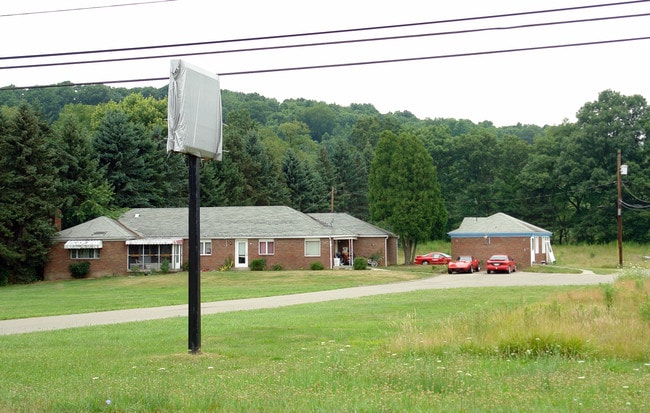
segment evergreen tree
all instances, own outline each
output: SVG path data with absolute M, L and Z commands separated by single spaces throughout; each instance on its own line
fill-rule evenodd
M 113 110 L 106 113 L 97 130 L 93 144 L 99 160 L 100 167 L 105 177 L 115 191 L 114 206 L 120 208 L 149 207 L 153 206 L 151 201 L 153 188 L 149 179 L 152 172 L 147 169 L 145 152 L 152 149 L 146 141 L 142 139 L 141 130 L 131 123 L 123 112 L 118 110 Z
M 246 178 L 246 193 L 251 205 L 280 205 L 286 203 L 289 197 L 287 187 L 276 172 L 275 167 L 271 158 L 262 144 L 256 131 L 251 131 L 247 134 L 245 143 L 246 147 L 243 161 L 241 165 L 242 172 Z
M 114 195 L 111 187 L 106 180 L 102 178 L 98 168 L 98 161 L 95 156 L 90 138 L 76 119 L 71 115 L 65 115 L 60 118 L 55 127 L 58 149 L 57 164 L 60 170 L 61 184 L 63 197 L 62 214 L 62 225 L 64 229 L 106 214 L 110 213 L 109 207 Z
M 337 139 L 330 142 L 330 160 L 334 170 L 335 210 L 348 213 L 361 219 L 365 219 L 368 215 L 368 204 L 367 199 L 368 183 L 368 171 L 364 155 L 353 146 L 349 145 L 344 139 Z
M 304 162 L 299 159 L 293 149 L 289 148 L 286 153 L 283 162 L 282 168 L 284 176 L 290 195 L 289 206 L 297 210 L 304 212 L 319 212 L 326 209 L 327 193 L 318 175 Z
M 58 191 L 60 187 L 57 169 L 54 162 L 55 154 L 51 138 L 51 131 L 33 110 L 26 105 L 21 105 L 12 119 L 0 114 L 0 195 L 0 272 L 0 284 L 30 282 L 42 278 L 43 267 L 47 260 L 52 238 L 57 231 L 52 222 L 62 201 Z
M 371 219 L 399 235 L 404 251 L 405 261 L 408 265 L 413 261 L 418 243 L 430 239 L 432 234 L 439 232 L 438 228 L 445 228 L 447 216 L 442 199 L 437 177 L 437 172 L 432 159 L 419 139 L 408 133 L 403 133 L 397 136 L 391 132 L 383 132 L 377 145 L 369 177 L 369 192 Z

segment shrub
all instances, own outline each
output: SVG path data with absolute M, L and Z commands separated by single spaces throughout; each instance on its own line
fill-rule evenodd
M 272 268 L 273 271 L 282 271 L 283 267 L 281 266 L 282 265 L 277 263 L 273 265 Z
M 264 259 L 253 259 L 251 262 L 250 267 L 251 271 L 263 271 L 266 267 L 266 260 Z
M 71 263 L 69 266 L 69 270 L 73 278 L 80 279 L 88 277 L 90 266 L 90 261 L 81 261 L 83 262 Z
M 353 264 L 353 268 L 356 270 L 363 270 L 367 268 L 367 259 L 362 257 L 357 257 L 356 259 L 355 257 Z
M 313 270 L 323 270 L 324 268 L 323 264 L 321 262 L 315 261 L 317 262 L 313 262 L 310 266 L 310 269 Z
M 164 259 L 161 264 L 160 267 L 160 271 L 164 274 L 170 273 L 169 272 L 170 268 L 170 264 L 169 260 L 165 259 Z

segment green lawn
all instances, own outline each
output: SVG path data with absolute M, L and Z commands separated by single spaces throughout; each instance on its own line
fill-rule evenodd
M 0 288 L 0 319 L 9 319 L 40 316 L 69 314 L 130 308 L 186 304 L 188 300 L 187 273 L 144 275 L 34 283 L 30 285 L 14 285 Z M 433 269 L 419 267 L 406 270 L 372 270 L 354 271 L 350 270 L 300 271 L 265 271 L 261 272 L 245 271 L 209 272 L 201 274 L 201 297 L 203 302 L 279 295 L 403 281 L 432 275 Z
M 0 336 L 0 412 L 238 412 L 407 411 L 411 412 L 454 411 L 489 412 L 609 411 L 650 412 L 650 280 L 646 269 L 634 265 L 625 269 L 617 284 L 586 287 L 525 287 L 430 290 L 260 310 L 202 316 L 202 354 L 187 354 L 188 327 L 185 316 L 171 319 L 6 336 Z M 187 274 L 162 275 L 51 282 L 0 288 L 0 312 L 2 318 L 187 303 Z M 387 271 L 230 272 L 202 274 L 202 301 L 283 294 L 414 279 L 439 273 L 440 268 L 398 266 Z M 593 261 L 598 253 L 586 251 L 563 253 Z M 572 267 L 581 268 L 586 263 L 577 261 Z
M 228 412 L 407 411 L 411 412 L 456 411 L 487 412 L 609 411 L 644 412 L 650 409 L 650 320 L 641 318 L 639 309 L 648 303 L 649 281 L 638 276 L 616 286 L 609 302 L 602 286 L 585 287 L 481 288 L 421 291 L 280 308 L 204 316 L 202 320 L 202 355 L 187 355 L 187 319 L 181 318 L 0 337 L 0 412 L 134 412 Z

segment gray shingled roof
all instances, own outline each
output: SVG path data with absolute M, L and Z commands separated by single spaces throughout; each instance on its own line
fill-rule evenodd
M 551 232 L 503 213 L 497 213 L 488 217 L 468 217 L 464 218 L 459 228 L 447 233 L 452 238 L 470 237 L 483 236 L 503 237 L 510 236 L 552 236 Z
M 60 231 L 55 238 L 57 241 L 80 240 L 89 240 L 93 239 L 100 240 L 126 240 L 136 238 L 136 235 L 124 227 L 116 221 L 107 217 L 99 217 L 94 219 L 70 228 Z
M 211 238 L 299 238 L 328 236 L 331 230 L 322 223 L 304 214 L 286 206 L 241 206 L 237 207 L 201 207 L 201 215 L 200 228 L 202 237 Z M 119 222 L 144 238 L 165 237 L 188 237 L 188 208 L 136 208 L 128 211 L 119 218 Z
M 329 213 L 305 214 L 285 206 L 242 206 L 238 207 L 201 207 L 201 237 L 215 239 L 246 238 L 300 238 L 345 237 L 394 236 L 394 234 L 344 213 Z M 99 239 L 104 240 L 121 240 L 151 238 L 188 238 L 188 208 L 135 208 L 124 213 L 116 221 L 106 217 L 101 217 L 59 232 L 57 237 L 58 241 Z
M 393 237 L 397 235 L 368 223 L 364 221 L 344 213 L 309 213 L 308 215 L 328 226 L 332 226 L 332 232 L 336 234 L 337 237 L 348 236 L 361 237 L 382 237 L 389 236 Z

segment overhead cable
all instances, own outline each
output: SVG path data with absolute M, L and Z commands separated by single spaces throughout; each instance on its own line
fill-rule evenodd
M 469 17 L 446 19 L 433 21 L 398 24 L 345 29 L 277 35 L 221 40 L 173 44 L 108 49 L 77 51 L 72 51 L 41 54 L 10 56 L 0 56 L 0 60 L 5 60 L 37 58 L 69 56 L 74 55 L 109 53 L 135 51 L 153 49 L 186 47 L 230 43 L 282 39 L 311 36 L 316 36 L 347 33 L 401 28 L 482 20 L 524 16 L 539 14 L 553 13 L 636 4 L 649 2 L 650 0 L 633 0 L 628 1 L 550 9 L 508 13 L 492 15 Z
M 63 9 L 57 9 L 40 11 L 28 12 L 9 13 L 5 14 L 0 14 L 0 18 L 11 17 L 24 16 L 42 14 L 46 14 L 66 12 L 99 9 L 122 7 L 128 7 L 135 6 L 152 4 L 156 3 L 173 2 L 178 0 L 150 0 L 152 1 L 133 2 L 131 3 L 115 4 L 99 6 L 92 6 L 82 7 Z
M 627 38 L 575 43 L 537 46 L 496 50 L 470 52 L 462 53 L 440 55 L 378 60 L 327 64 L 278 68 L 261 69 L 218 73 L 219 76 L 227 76 L 261 74 L 265 73 L 295 71 L 344 67 L 405 62 L 466 57 L 531 51 L 577 47 L 598 45 L 650 40 L 650 36 Z M 153 78 L 128 79 L 120 80 L 110 80 L 49 85 L 16 86 L 12 86 L 0 88 L 2 90 L 34 89 L 45 88 L 82 86 L 102 84 L 130 83 L 141 82 L 161 81 L 168 80 L 168 77 L 157 77 Z
M 357 43 L 383 41 L 449 35 L 465 34 L 490 31 L 499 31 L 567 24 L 581 23 L 650 16 L 650 13 L 641 13 L 639 14 L 612 16 L 593 18 L 524 24 L 508 26 L 502 26 L 431 33 L 425 33 L 357 39 L 321 42 L 245 48 L 214 51 L 191 52 L 159 55 L 124 57 L 78 61 L 26 64 L 6 66 L 0 66 L 0 70 L 4 70 L 47 67 L 89 64 L 110 63 L 141 60 L 147 60 L 165 58 L 173 58 L 193 56 L 234 53 L 253 52 L 295 48 L 328 46 Z

